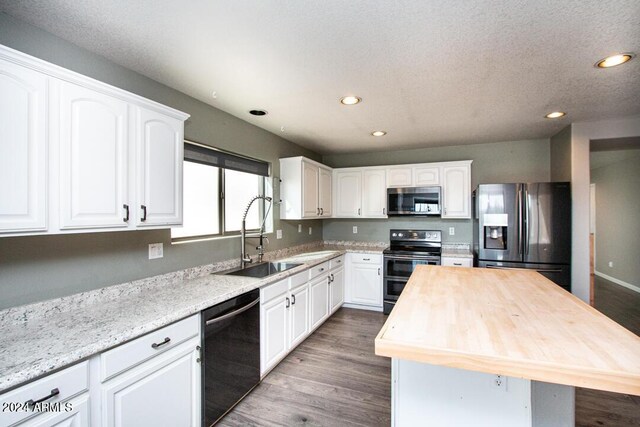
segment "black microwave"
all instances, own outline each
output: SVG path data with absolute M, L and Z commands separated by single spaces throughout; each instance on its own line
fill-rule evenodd
M 439 216 L 441 213 L 441 186 L 429 186 L 427 187 L 413 187 L 391 188 L 387 188 L 387 214 L 393 216 L 405 215 L 420 216 Z

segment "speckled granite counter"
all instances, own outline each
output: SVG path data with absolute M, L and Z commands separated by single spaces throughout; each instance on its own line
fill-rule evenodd
M 473 259 L 474 257 L 469 244 L 449 243 L 451 244 L 443 244 L 441 257 L 460 258 L 468 258 Z
M 304 265 L 262 279 L 214 274 L 238 266 L 238 259 L 197 267 L 61 298 L 0 311 L 0 393 L 53 371 L 87 358 L 243 293 L 278 281 L 347 252 L 381 253 L 386 243 L 333 242 L 319 242 L 267 253 L 264 259 L 271 260 L 286 258 L 294 259 Z

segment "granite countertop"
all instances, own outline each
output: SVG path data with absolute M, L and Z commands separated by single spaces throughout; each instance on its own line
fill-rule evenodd
M 265 260 L 286 259 L 303 263 L 303 265 L 262 279 L 247 277 L 214 274 L 237 266 L 239 262 L 234 260 L 203 266 L 75 295 L 0 311 L 0 393 L 53 371 L 82 360 L 196 313 L 202 310 L 246 292 L 278 281 L 347 252 L 381 253 L 386 243 L 334 242 L 306 245 L 265 254 Z
M 458 258 L 468 258 L 473 259 L 474 257 L 469 244 L 461 243 L 452 243 L 447 244 L 443 244 L 441 256 L 443 257 Z

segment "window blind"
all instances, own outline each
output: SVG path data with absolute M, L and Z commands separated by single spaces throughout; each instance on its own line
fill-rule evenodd
M 188 161 L 228 169 L 269 177 L 269 163 L 262 161 L 241 156 L 211 148 L 206 147 L 185 141 L 184 154 L 184 159 Z

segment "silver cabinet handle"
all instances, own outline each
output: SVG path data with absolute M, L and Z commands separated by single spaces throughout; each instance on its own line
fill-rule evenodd
M 292 300 L 291 304 L 294 305 L 295 305 L 295 300 L 296 302 L 295 297 L 295 296 L 293 293 L 291 296 Z
M 129 205 L 127 204 L 123 204 L 123 208 L 125 211 L 125 216 L 123 219 L 124 222 L 128 222 L 130 217 L 129 210 Z
M 147 219 L 147 209 L 146 205 L 141 205 L 141 210 L 142 208 L 143 215 L 141 219 L 141 221 L 146 221 Z
M 289 308 L 291 304 L 290 305 L 290 301 L 289 297 L 286 297 L 286 308 Z
M 380 276 L 381 270 L 382 269 L 378 268 L 378 276 Z
M 359 207 L 358 211 L 358 215 L 361 215 L 361 210 Z
M 334 278 L 334 277 L 333 273 L 330 274 L 331 280 L 332 283 L 335 279 Z
M 320 209 L 318 206 L 317 211 L 317 216 L 320 216 Z
M 453 263 L 454 266 L 462 266 L 462 264 L 460 263 Z
M 166 337 L 162 342 L 158 343 L 154 343 L 150 346 L 155 349 L 156 349 L 164 345 L 168 344 L 171 340 L 169 337 Z
M 386 208 L 383 208 L 382 210 L 382 214 L 385 215 L 386 213 Z
M 363 261 L 370 261 L 370 258 L 363 258 Z
M 322 216 L 324 214 L 323 209 L 324 208 L 320 208 L 320 215 Z
M 331 284 L 331 277 L 329 276 L 327 276 L 328 284 Z

